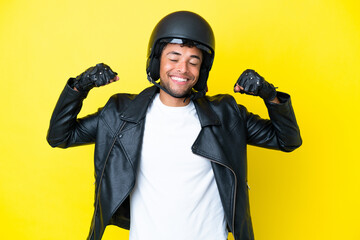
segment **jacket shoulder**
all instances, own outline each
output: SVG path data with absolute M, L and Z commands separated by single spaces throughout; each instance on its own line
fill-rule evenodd
M 219 106 L 225 104 L 236 104 L 234 97 L 229 94 L 216 94 L 218 95 L 210 96 L 205 96 L 207 100 L 211 105 L 215 106 Z
M 103 111 L 112 110 L 120 111 L 120 112 L 128 106 L 138 95 L 139 94 L 123 93 L 118 93 L 111 96 L 104 107 Z
M 242 105 L 238 104 L 233 96 L 229 94 L 216 94 L 218 95 L 210 96 L 206 96 L 207 101 L 214 107 L 216 108 L 218 107 L 222 107 L 222 108 L 226 106 L 231 109 L 236 111 L 239 114 L 246 113 L 247 111 L 246 107 L 245 107 Z
M 238 104 L 233 96 L 229 94 L 217 94 L 219 95 L 210 96 L 206 96 L 207 101 L 212 110 L 213 110 L 223 124 L 224 127 L 231 129 L 240 122 L 244 121 L 246 119 L 246 115 L 247 111 L 245 107 L 241 105 Z

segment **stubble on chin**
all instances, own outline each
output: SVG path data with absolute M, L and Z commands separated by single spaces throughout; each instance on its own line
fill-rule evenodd
M 178 92 L 174 90 L 170 87 L 167 85 L 160 82 L 161 86 L 165 88 L 171 95 L 177 98 L 184 98 L 188 96 L 191 92 L 191 90 L 192 88 L 185 90 L 181 92 Z

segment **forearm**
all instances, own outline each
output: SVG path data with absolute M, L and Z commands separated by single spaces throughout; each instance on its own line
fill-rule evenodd
M 274 103 L 277 104 L 281 103 L 280 102 L 280 101 L 277 96 L 272 100 L 268 102 Z
M 302 144 L 302 140 L 300 135 L 300 131 L 296 119 L 289 94 L 278 92 L 276 97 L 273 101 L 267 102 L 265 101 L 266 106 L 267 106 L 270 119 L 275 130 L 276 135 L 279 143 L 283 151 L 291 151 L 297 148 Z

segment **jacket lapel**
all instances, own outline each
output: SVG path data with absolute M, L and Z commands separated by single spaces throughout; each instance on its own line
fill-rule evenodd
M 152 87 L 147 88 L 143 91 L 137 96 L 134 99 L 124 110 L 124 111 L 120 112 L 119 116 L 121 120 L 134 123 L 139 123 L 139 121 L 145 118 L 148 107 L 158 90 L 156 86 L 152 86 Z
M 145 119 L 148 107 L 155 95 L 157 91 L 157 87 L 153 86 L 146 89 L 134 98 L 130 104 L 123 111 L 119 113 L 119 118 L 122 120 L 120 124 L 119 131 L 117 134 L 117 136 L 122 147 L 128 160 L 131 162 L 135 169 L 137 169 L 138 164 L 141 154 L 142 143 L 145 123 Z
M 226 141 L 223 137 L 227 134 L 223 132 L 224 130 L 218 116 L 215 111 L 211 107 L 209 102 L 206 97 L 195 100 L 194 102 L 200 122 L 202 129 L 192 148 L 193 152 L 197 154 L 210 159 L 214 161 L 223 165 L 231 167 L 231 163 L 227 159 L 226 153 L 223 149 L 223 146 Z

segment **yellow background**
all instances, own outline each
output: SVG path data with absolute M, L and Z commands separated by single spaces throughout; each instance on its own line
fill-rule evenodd
M 209 95 L 220 93 L 232 94 L 251 111 L 267 117 L 266 109 L 261 99 L 233 93 L 232 88 L 240 73 L 247 68 L 253 68 L 269 81 L 291 95 L 304 143 L 301 148 L 289 154 L 249 146 L 249 168 L 250 202 L 256 240 L 341 239 L 360 240 L 359 113 L 360 1 L 332 0 L 281 0 L 227 1 L 223 0 L 177 1 L 154 0 L 126 1 L 107 0 L 103 1 L 8 0 L 0 2 L 0 72 L 1 76 L 0 97 L 1 105 L 0 128 L 0 219 L 1 239 L 85 239 L 88 233 L 93 209 L 93 146 L 89 146 L 64 150 L 50 148 L 45 139 L 51 114 L 58 97 L 68 78 L 77 75 L 98 62 L 105 62 L 119 73 L 120 81 L 109 86 L 92 90 L 85 102 L 80 116 L 93 112 L 107 101 L 109 96 L 117 92 L 137 93 L 149 86 L 145 74 L 146 48 L 151 31 L 160 18 L 173 11 L 188 10 L 198 12 L 211 24 L 216 36 L 216 57 L 209 81 Z M 112 226 L 107 228 L 103 239 L 127 239 L 128 232 Z

